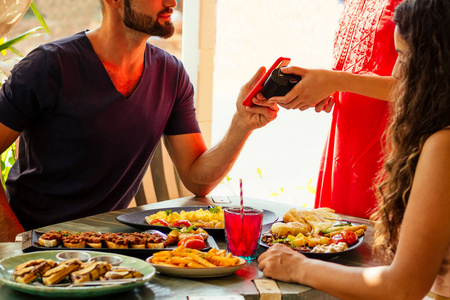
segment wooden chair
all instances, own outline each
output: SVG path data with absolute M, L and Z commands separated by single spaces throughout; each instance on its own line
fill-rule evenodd
M 149 167 L 143 179 L 140 187 L 135 197 L 135 201 L 137 206 L 188 196 L 193 195 L 183 185 L 174 167 L 170 157 L 165 147 L 162 146 L 162 138 L 156 149 Z

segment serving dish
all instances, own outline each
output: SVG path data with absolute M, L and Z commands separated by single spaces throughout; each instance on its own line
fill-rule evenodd
M 95 286 L 60 287 L 29 284 L 18 283 L 12 280 L 12 275 L 15 267 L 20 264 L 28 261 L 42 258 L 57 261 L 56 256 L 63 251 L 42 251 L 24 254 L 10 257 L 0 260 L 0 283 L 1 283 L 15 290 L 34 295 L 57 298 L 62 297 L 90 297 L 122 292 L 141 286 L 155 275 L 156 271 L 152 265 L 143 260 L 124 255 L 112 254 L 118 256 L 123 260 L 122 266 L 133 268 L 141 272 L 143 276 L 142 279 L 130 282 Z M 92 258 L 100 255 L 106 255 L 109 253 L 93 252 L 87 252 Z
M 357 248 L 363 243 L 364 239 L 364 235 L 363 235 L 358 238 L 358 241 L 354 244 L 348 247 L 346 250 L 338 252 L 320 253 L 311 253 L 311 252 L 296 250 L 300 253 L 310 258 L 314 258 L 328 260 L 331 258 L 338 256 L 356 249 Z M 261 240 L 260 241 L 260 245 L 265 248 L 269 248 L 270 246 L 266 243 Z M 268 232 L 263 233 L 264 234 Z
M 140 211 L 121 215 L 117 216 L 116 220 L 124 224 L 143 230 L 153 229 L 158 230 L 165 232 L 169 232 L 171 229 L 166 226 L 151 225 L 146 222 L 145 217 L 158 213 L 159 211 L 172 210 L 172 212 L 190 211 L 194 211 L 200 209 L 206 210 L 212 206 L 187 206 L 185 207 L 170 207 L 154 209 Z M 278 220 L 278 216 L 274 211 L 268 210 L 263 209 L 263 224 L 271 224 Z M 207 232 L 214 235 L 217 234 L 224 234 L 224 228 L 204 228 Z
M 71 251 L 88 251 L 105 252 L 121 254 L 126 255 L 143 258 L 146 258 L 156 252 L 167 250 L 173 250 L 178 246 L 175 244 L 166 246 L 165 248 L 159 249 L 146 248 L 144 249 L 129 248 L 125 249 L 114 249 L 105 247 L 99 248 L 92 248 L 88 247 L 84 248 L 66 248 L 61 245 L 54 247 L 44 247 L 38 243 L 39 238 L 44 232 L 31 231 L 25 233 L 23 237 L 22 248 L 23 252 L 46 251 L 60 250 Z M 206 251 L 214 247 L 218 248 L 217 244 L 214 238 L 210 234 L 208 238 L 205 242 L 206 248 L 201 249 L 202 251 Z M 144 231 L 150 233 L 157 233 L 163 236 L 165 241 L 166 234 L 153 229 Z
M 176 277 L 193 278 L 205 278 L 220 277 L 230 275 L 242 268 L 246 263 L 246 262 L 243 258 L 239 258 L 239 264 L 234 266 L 225 267 L 207 268 L 184 268 L 165 266 L 154 264 L 151 261 L 153 257 L 150 257 L 145 260 L 151 264 L 156 270 L 162 274 Z

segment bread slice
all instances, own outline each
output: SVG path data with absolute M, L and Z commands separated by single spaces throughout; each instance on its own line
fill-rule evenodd
M 148 243 L 146 244 L 146 248 L 153 249 L 161 249 L 165 248 L 165 246 L 163 242 L 159 243 Z
M 135 278 L 139 278 L 143 277 L 142 273 L 139 271 L 131 268 L 123 267 L 120 267 L 116 268 L 112 268 L 111 271 L 106 272 L 104 276 L 100 277 L 100 280 L 111 280 L 118 279 Z
M 63 242 L 63 246 L 67 248 L 84 248 L 86 247 L 86 243 L 85 241 L 81 241 L 77 243 L 67 242 Z
M 13 276 L 13 280 L 17 282 L 27 284 L 32 282 L 36 280 L 37 278 L 50 269 L 56 266 L 56 263 L 52 260 L 37 259 L 39 260 L 33 260 L 23 263 L 19 265 L 14 269 Z
M 99 261 L 97 262 L 91 263 L 83 265 L 82 264 L 82 269 L 81 269 L 70 274 L 70 277 L 73 283 L 80 283 L 88 281 L 93 281 L 99 279 L 99 277 L 105 274 L 106 272 L 111 270 L 111 266 L 108 262 Z
M 112 241 L 106 241 L 107 247 L 111 249 L 128 249 L 128 244 L 119 244 Z
M 55 267 L 47 271 L 43 274 L 42 275 L 42 280 L 45 285 L 52 285 L 57 283 L 61 281 L 66 278 L 69 274 L 80 268 L 82 264 L 78 259 L 74 258 L 60 263 Z
M 50 240 L 39 237 L 38 242 L 41 245 L 45 247 L 55 247 L 59 245 L 59 241 L 56 239 L 50 239 Z

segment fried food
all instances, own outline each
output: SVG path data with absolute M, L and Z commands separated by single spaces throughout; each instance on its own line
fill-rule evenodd
M 81 267 L 82 263 L 78 259 L 74 258 L 60 263 L 55 267 L 49 270 L 42 274 L 42 280 L 45 285 L 52 285 L 61 281 L 66 278 L 69 274 L 76 270 L 77 270 Z
M 70 276 L 71 280 L 75 283 L 79 283 L 89 281 L 93 281 L 98 279 L 107 272 L 111 270 L 111 266 L 109 263 L 101 261 L 97 261 L 99 262 L 92 262 L 85 264 L 82 265 L 80 270 L 71 273 Z
M 61 243 L 62 239 L 61 233 L 60 233 L 56 231 L 51 231 L 47 233 L 45 233 L 39 237 L 38 242 L 41 245 L 45 247 L 55 247 L 59 245 Z
M 173 212 L 171 210 L 159 211 L 155 214 L 145 217 L 146 222 L 150 225 L 153 220 L 161 219 L 167 222 L 170 226 L 177 221 L 182 220 L 186 220 L 190 222 L 194 227 L 205 228 L 224 228 L 224 213 L 222 207 L 216 206 L 205 210 L 201 208 L 197 210 L 193 211 L 189 211 Z
M 234 266 L 240 263 L 239 258 L 234 256 L 230 253 L 226 253 L 225 250 L 218 250 L 214 247 L 207 252 L 202 252 L 198 250 L 184 248 L 183 246 L 178 246 L 175 250 L 169 251 L 162 251 L 154 254 L 152 258 L 151 263 L 164 266 L 187 268 L 214 268 L 222 266 Z
M 132 268 L 122 267 L 118 267 L 120 268 L 114 268 L 109 271 L 105 273 L 105 275 L 100 277 L 100 280 L 111 280 L 120 279 L 135 278 L 139 278 L 143 277 L 141 272 Z
M 282 223 L 284 222 L 278 222 L 271 225 L 271 231 L 274 235 L 275 233 L 279 238 L 286 237 L 290 235 L 296 236 L 300 233 L 304 234 L 302 235 L 307 235 L 310 227 L 307 224 L 298 222 Z
M 13 274 L 13 280 L 17 282 L 27 284 L 32 282 L 39 278 L 45 272 L 56 266 L 56 263 L 52 260 L 37 259 L 39 260 L 32 260 L 21 264 L 15 267 Z

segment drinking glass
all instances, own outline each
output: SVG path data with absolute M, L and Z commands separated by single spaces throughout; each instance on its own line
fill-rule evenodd
M 233 255 L 241 257 L 247 260 L 252 260 L 256 259 L 256 252 L 261 234 L 261 230 L 263 217 L 263 210 L 257 208 L 243 207 L 243 211 L 242 216 L 240 207 L 224 207 L 225 233 L 228 251 L 232 253 Z

